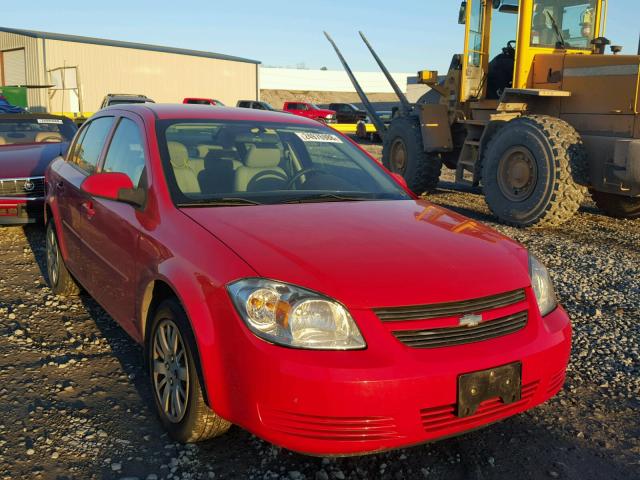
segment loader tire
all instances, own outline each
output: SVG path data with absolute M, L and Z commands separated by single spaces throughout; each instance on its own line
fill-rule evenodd
M 586 152 L 580 136 L 573 127 L 563 120 L 548 116 L 531 115 L 517 118 L 504 125 L 489 142 L 482 164 L 482 180 L 486 203 L 500 222 L 517 227 L 531 227 L 542 228 L 560 226 L 576 213 L 587 189 L 582 185 L 586 169 Z
M 611 217 L 625 219 L 640 219 L 640 198 L 635 198 L 591 190 L 591 196 L 597 207 Z
M 442 160 L 439 154 L 429 154 L 424 151 L 420 123 L 417 117 L 398 117 L 393 119 L 384 137 L 382 160 L 384 166 L 392 172 L 402 175 L 411 191 L 417 195 L 435 190 L 438 183 L 442 166 Z

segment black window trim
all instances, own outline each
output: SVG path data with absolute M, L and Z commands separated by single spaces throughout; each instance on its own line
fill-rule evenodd
M 97 117 L 92 118 L 84 123 L 77 133 L 72 147 L 67 154 L 67 158 L 65 161 L 86 177 L 101 171 L 101 167 L 105 152 L 105 146 L 110 143 L 114 131 L 114 127 L 117 123 L 117 119 L 116 115 L 102 115 Z M 72 159 L 75 154 L 75 151 L 81 136 L 85 135 L 92 123 L 102 118 L 112 118 L 113 122 L 106 137 L 108 139 L 103 146 L 97 160 L 94 172 L 89 172 L 82 168 L 76 163 Z

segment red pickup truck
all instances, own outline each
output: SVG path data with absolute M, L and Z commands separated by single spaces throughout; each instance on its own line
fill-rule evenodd
M 324 123 L 336 123 L 336 112 L 332 110 L 322 109 L 315 105 L 315 104 L 303 102 L 285 102 L 283 108 L 284 111 L 297 115 L 302 116 L 320 121 Z

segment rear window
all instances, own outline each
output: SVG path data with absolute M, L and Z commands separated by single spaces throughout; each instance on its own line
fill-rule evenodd
M 0 146 L 8 145 L 50 143 L 58 143 L 70 141 L 77 130 L 75 124 L 68 119 L 46 118 L 4 119 L 0 118 Z

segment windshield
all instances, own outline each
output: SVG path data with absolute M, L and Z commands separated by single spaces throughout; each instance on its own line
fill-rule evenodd
M 177 120 L 159 121 L 159 142 L 163 155 L 165 174 L 175 203 L 181 207 L 207 204 L 218 205 L 269 204 L 316 201 L 337 201 L 409 199 L 409 195 L 370 158 L 350 142 L 326 127 L 276 123 Z
M 531 45 L 539 47 L 558 48 L 591 49 L 591 42 L 595 36 L 595 16 L 597 0 L 535 0 L 532 24 Z
M 75 133 L 76 129 L 75 124 L 69 120 L 56 118 L 34 118 L 16 119 L 0 118 L 0 147 L 8 145 L 50 143 L 58 143 L 70 141 Z

